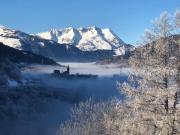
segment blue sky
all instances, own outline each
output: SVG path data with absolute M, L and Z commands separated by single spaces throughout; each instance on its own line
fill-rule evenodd
M 160 13 L 167 10 L 170 14 L 174 13 L 176 9 L 180 9 L 180 0 L 0 0 L 0 6 L 1 10 L 0 17 L 0 24 L 11 28 L 21 30 L 28 33 L 36 33 L 46 31 L 52 28 L 56 28 L 75 27 L 75 28 L 80 27 L 95 26 L 103 28 L 110 28 L 123 40 L 127 43 L 135 44 L 140 38 L 143 33 L 145 28 L 149 28 L 153 19 L 159 17 Z

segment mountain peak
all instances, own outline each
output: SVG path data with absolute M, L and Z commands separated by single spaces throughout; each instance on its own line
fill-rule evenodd
M 54 29 L 48 32 L 37 34 L 37 36 L 28 34 L 25 33 L 20 31 L 7 28 L 3 26 L 4 27 L 0 27 L 0 42 L 1 42 L 5 45 L 21 50 L 23 50 L 31 52 L 42 55 L 47 57 L 64 60 L 65 59 L 72 59 L 76 58 L 81 59 L 81 57 L 85 57 L 82 59 L 95 59 L 102 58 L 106 57 L 106 58 L 110 57 L 115 54 L 116 55 L 121 55 L 125 53 L 131 48 L 127 45 L 117 36 L 109 29 L 103 29 L 95 27 L 81 28 L 76 29 L 71 27 L 64 29 Z M 109 50 L 107 51 L 101 51 L 103 50 Z M 88 52 L 83 52 L 83 51 L 87 51 Z M 51 39 L 49 40 L 46 39 Z
M 10 29 L 2 25 L 0 25 L 0 32 L 2 32 L 6 30 L 6 31 L 9 30 L 10 30 Z M 11 29 L 11 31 L 12 31 L 12 30 Z
M 113 33 L 111 29 L 109 28 L 105 28 L 102 30 L 108 32 Z
M 0 23 L 0 28 L 3 29 L 8 29 L 8 28 L 1 24 Z
M 45 32 L 37 34 L 39 37 L 47 39 L 52 40 L 61 44 L 68 44 L 73 45 L 77 47 L 81 50 L 86 51 L 105 50 L 112 50 L 116 49 L 125 45 L 125 44 L 117 35 L 113 33 L 111 29 L 108 28 L 104 29 L 99 28 L 95 26 L 91 26 L 89 27 L 81 27 L 76 29 L 72 27 L 61 29 L 56 29 L 53 31 L 49 32 Z
M 93 30 L 101 29 L 95 26 L 90 26 L 86 28 L 89 29 L 95 29 Z

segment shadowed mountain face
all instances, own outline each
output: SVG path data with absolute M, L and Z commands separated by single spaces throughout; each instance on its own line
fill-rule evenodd
M 15 63 L 33 64 L 39 64 L 52 65 L 56 65 L 58 64 L 54 61 L 48 58 L 32 53 L 31 52 L 23 51 L 18 50 L 5 45 L 1 43 L 0 44 L 0 58 L 1 60 L 5 59 L 9 59 L 11 61 Z
M 47 57 L 51 58 L 55 60 L 64 61 L 95 61 L 103 59 L 111 58 L 115 55 L 120 55 L 126 53 L 126 51 L 130 51 L 132 47 L 133 46 L 127 46 L 127 48 L 122 47 L 118 49 L 114 50 L 112 48 L 108 49 L 89 50 L 85 51 L 80 50 L 79 48 L 73 45 L 62 43 L 64 44 L 60 44 L 52 40 L 54 40 L 55 39 L 50 40 L 44 39 L 38 36 L 30 35 L 23 32 L 10 29 L 4 27 L 0 27 L 0 42 L 1 42 L 6 45 L 20 50 L 28 51 Z M 102 43 L 101 45 L 103 46 L 106 44 Z M 99 40 L 96 41 L 100 44 Z M 111 39 L 115 42 L 116 40 Z M 86 44 L 82 44 L 85 45 L 86 47 Z M 91 32 L 90 35 L 92 34 Z
M 0 59 L 0 91 L 3 92 L 1 91 L 6 89 L 4 88 L 7 88 L 9 86 L 15 86 L 20 83 L 21 83 L 22 79 L 22 75 L 20 70 L 16 65 L 6 58 L 2 59 L 1 57 Z

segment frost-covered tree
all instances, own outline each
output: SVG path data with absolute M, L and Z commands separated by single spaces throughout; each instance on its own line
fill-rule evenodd
M 175 35 L 179 27 L 175 27 L 179 22 L 179 13 L 176 13 L 175 20 L 169 17 L 168 13 L 164 12 L 159 19 L 156 19 L 151 31 L 146 31 L 143 44 L 146 43 L 146 46 L 143 46 L 136 51 L 134 56 L 131 60 L 131 63 L 136 72 L 136 76 L 141 77 L 138 79 L 139 87 L 132 87 L 128 85 L 125 85 L 123 90 L 130 100 L 129 105 L 133 112 L 132 121 L 136 121 L 128 127 L 133 130 L 132 134 L 147 134 L 168 135 L 179 134 L 178 127 L 179 129 L 179 115 L 180 113 L 177 107 L 177 99 L 179 88 L 179 84 L 176 79 L 178 75 L 179 65 L 179 53 L 178 51 L 180 43 L 178 42 L 179 35 Z
M 99 103 L 95 103 L 91 100 L 80 104 L 79 107 L 74 109 L 72 115 L 71 120 L 60 126 L 59 134 L 62 135 L 128 135 L 171 135 L 180 134 L 180 109 L 177 105 L 178 99 L 178 95 L 180 88 L 180 35 L 178 35 L 180 31 L 180 13 L 178 10 L 173 17 L 169 17 L 167 12 L 162 13 L 159 19 L 156 19 L 151 30 L 146 30 L 142 44 L 139 48 L 135 50 L 134 55 L 130 60 L 133 69 L 135 74 L 130 77 L 130 83 L 124 84 L 121 90 L 126 96 L 126 100 L 122 103 L 117 100 Z
M 74 108 L 72 111 L 71 119 L 60 126 L 60 128 L 58 132 L 58 135 L 118 135 L 119 133 L 121 128 L 120 127 L 119 121 L 121 121 L 121 118 L 125 118 L 119 116 L 127 115 L 128 113 L 129 112 L 125 112 L 124 106 L 120 103 L 118 103 L 116 99 L 110 100 L 106 102 L 95 103 L 93 99 L 89 99 L 88 101 L 80 103 L 78 107 Z

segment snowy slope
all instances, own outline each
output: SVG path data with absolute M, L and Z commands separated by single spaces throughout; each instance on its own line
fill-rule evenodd
M 16 48 L 21 50 L 22 48 L 21 49 L 21 44 L 20 40 L 22 39 L 22 41 L 24 36 L 19 34 L 19 33 L 14 30 L 9 29 L 3 26 L 0 26 L 0 42 L 2 42 L 2 43 L 11 47 Z
M 0 26 L 0 42 L 1 42 L 6 45 L 17 49 L 22 50 L 30 51 L 38 53 L 38 47 L 43 47 L 43 40 L 38 39 L 37 37 L 33 36 L 30 35 L 20 31 L 7 28 L 3 26 Z
M 114 34 L 111 30 L 107 29 L 101 29 L 94 27 L 74 29 L 75 28 L 67 28 L 63 30 L 50 30 L 52 31 L 36 35 L 32 35 L 22 32 L 23 31 L 14 30 L 1 26 L 0 27 L 0 42 L 1 42 L 5 45 L 21 50 L 28 51 L 47 57 L 51 58 L 55 60 L 68 61 L 89 61 L 101 59 L 104 59 L 112 57 L 115 55 L 122 55 L 124 54 L 133 48 L 131 45 L 127 45 Z
M 45 32 L 37 34 L 39 37 L 47 39 L 52 40 L 61 44 L 69 44 L 78 47 L 80 50 L 85 51 L 106 50 L 114 50 L 118 49 L 116 52 L 119 54 L 117 55 L 124 54 L 127 48 L 126 49 L 126 44 L 115 34 L 109 29 L 101 29 L 96 27 L 80 28 L 76 29 L 71 27 L 67 28 L 58 30 L 54 29 L 49 31 L 50 32 Z M 120 47 L 120 51 L 118 51 L 119 49 Z
M 55 59 L 60 59 L 58 58 L 64 59 L 64 58 L 68 59 L 73 58 L 79 56 L 80 50 L 75 47 L 66 45 L 64 44 L 62 45 L 56 42 L 44 39 L 41 38 L 33 35 L 30 35 L 26 33 L 17 30 L 13 30 L 2 26 L 0 26 L 0 42 L 4 44 L 5 45 L 15 48 L 19 50 L 29 51 L 43 56 Z

